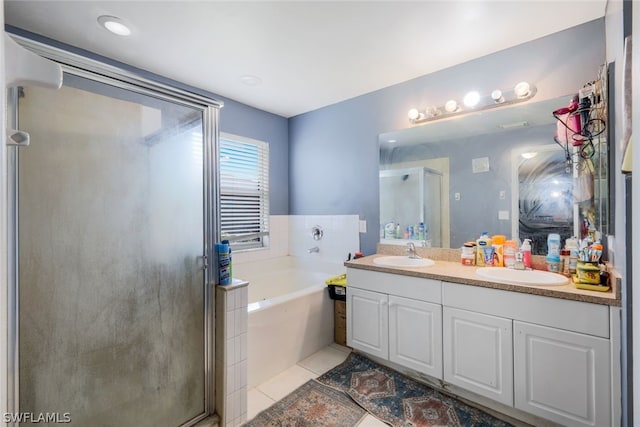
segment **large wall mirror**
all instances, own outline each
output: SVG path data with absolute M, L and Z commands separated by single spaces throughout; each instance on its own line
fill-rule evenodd
M 608 233 L 607 154 L 604 101 L 592 107 L 590 127 L 591 139 L 578 143 L 569 136 L 569 143 L 554 140 L 561 128 L 552 113 L 560 108 L 568 106 L 573 96 L 569 94 L 558 98 L 468 114 L 379 135 L 380 153 L 380 235 L 381 243 L 404 244 L 409 240 L 416 240 L 424 246 L 458 248 L 466 241 L 477 239 L 484 230 L 491 235 L 502 234 L 515 239 L 532 238 L 534 254 L 546 254 L 546 238 L 549 233 L 559 233 L 563 240 L 572 236 L 584 237 L 588 233 L 595 233 L 599 237 Z M 423 240 L 417 231 L 422 222 L 426 230 Z

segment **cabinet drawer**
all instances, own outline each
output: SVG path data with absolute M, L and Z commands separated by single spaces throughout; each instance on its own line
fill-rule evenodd
M 609 306 L 522 293 L 453 283 L 443 282 L 443 305 L 513 319 L 597 336 L 609 339 Z
M 347 273 L 348 292 L 353 287 L 393 295 L 435 303 L 441 303 L 442 297 L 442 285 L 440 281 L 436 280 L 373 271 L 360 269 L 348 268 Z

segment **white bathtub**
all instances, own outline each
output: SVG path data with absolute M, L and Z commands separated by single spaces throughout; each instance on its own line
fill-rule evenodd
M 327 278 L 343 273 L 345 269 L 342 263 L 321 261 L 314 257 L 303 257 L 288 256 L 268 260 L 234 264 L 233 275 L 249 282 L 248 333 L 248 387 L 251 388 L 271 378 L 324 347 L 333 342 L 333 301 L 329 298 L 325 282 Z

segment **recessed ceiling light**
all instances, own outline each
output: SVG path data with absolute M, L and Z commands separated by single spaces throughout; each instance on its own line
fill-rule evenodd
M 395 139 L 390 139 L 386 142 L 391 143 L 395 143 L 398 141 Z
M 104 15 L 100 15 L 97 20 L 100 25 L 112 33 L 121 36 L 128 36 L 131 34 L 131 30 L 119 17 Z
M 256 86 L 260 85 L 262 81 L 259 77 L 252 75 L 244 75 L 240 77 L 240 81 L 244 84 L 248 86 Z

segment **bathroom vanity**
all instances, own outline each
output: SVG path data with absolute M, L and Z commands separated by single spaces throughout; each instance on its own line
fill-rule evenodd
M 572 284 L 560 286 L 530 286 L 493 283 L 476 274 L 476 267 L 464 267 L 459 262 L 439 261 L 430 267 L 407 268 L 381 267 L 373 262 L 379 254 L 347 262 L 347 341 L 349 346 L 396 367 L 407 368 L 409 373 L 484 405 L 498 401 L 497 409 L 513 408 L 512 417 L 529 414 L 564 425 L 583 426 L 620 425 L 620 355 L 620 300 L 615 284 L 612 292 L 604 293 L 575 289 Z

